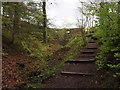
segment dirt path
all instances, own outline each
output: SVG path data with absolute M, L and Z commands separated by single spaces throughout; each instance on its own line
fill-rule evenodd
M 97 43 L 96 45 L 95 40 L 91 39 L 88 43 L 88 45 L 80 51 L 81 53 L 73 60 L 71 60 L 66 62 L 63 68 L 56 73 L 56 76 L 55 76 L 44 82 L 43 88 L 96 88 L 100 87 L 100 86 L 97 80 L 97 68 L 95 62 L 95 58 L 97 51 Z

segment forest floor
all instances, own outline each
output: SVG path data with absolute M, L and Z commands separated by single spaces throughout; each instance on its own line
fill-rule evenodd
M 6 49 L 7 47 L 7 50 L 2 57 L 2 87 L 3 89 L 10 88 L 18 88 L 22 86 L 22 85 L 25 86 L 27 82 L 26 83 L 27 79 L 26 81 L 25 77 L 29 77 L 30 75 L 31 74 L 37 71 L 34 70 L 36 69 L 34 68 L 31 69 L 31 67 L 34 67 L 34 63 L 39 59 L 33 58 L 31 57 L 24 53 L 23 53 L 16 51 L 14 47 L 10 45 L 10 42 L 9 45 L 11 46 L 5 46 L 9 44 L 7 43 L 5 44 L 4 42 L 3 47 L 4 45 Z M 50 67 L 51 67 L 61 62 L 62 60 L 67 54 L 69 50 L 69 48 L 63 48 L 59 50 L 54 53 L 53 57 L 50 58 L 53 60 L 49 61 L 48 60 L 49 66 Z M 27 72 L 28 73 L 27 76 L 23 75 L 24 73 L 20 71 L 23 69 L 27 66 L 28 66 L 29 64 L 30 68 Z
M 3 83 L 2 81 L 3 85 L 2 87 L 5 88 L 12 88 L 16 86 L 20 86 L 20 85 L 24 84 L 24 79 L 22 78 L 20 68 L 18 64 L 16 63 L 21 62 L 25 63 L 24 64 L 24 65 L 29 63 L 29 64 L 35 61 L 33 58 L 31 58 L 28 56 L 24 54 L 21 54 L 15 51 L 16 50 L 9 49 L 10 51 L 6 54 L 8 55 L 3 56 L 2 59 L 2 77 Z
M 81 51 L 80 49 L 80 54 L 73 60 L 66 62 L 64 66 L 62 68 L 55 72 L 55 76 L 51 77 L 47 79 L 42 83 L 42 87 L 45 88 L 102 88 L 104 84 L 105 83 L 110 81 L 111 79 L 112 83 L 111 84 L 114 82 L 113 78 L 109 72 L 104 76 L 103 75 L 101 79 L 101 77 L 99 74 L 100 74 L 97 69 L 97 67 L 94 60 L 95 60 L 96 52 L 97 54 L 97 49 L 93 49 L 98 47 L 96 45 L 95 43 L 88 43 L 88 45 L 84 48 Z M 31 57 L 25 54 L 20 53 L 15 50 L 13 49 L 15 48 L 9 48 L 6 55 L 3 55 L 2 68 L 2 69 L 3 89 L 8 88 L 12 88 L 27 84 L 26 83 L 25 77 L 24 79 L 21 71 L 21 68 L 27 65 L 33 65 L 34 62 L 38 60 L 36 59 Z M 50 66 L 57 64 L 62 61 L 62 60 L 67 54 L 69 50 L 68 48 L 63 48 L 65 49 L 58 50 L 53 57 L 53 60 L 50 62 L 48 62 L 52 64 Z M 35 71 L 30 69 L 30 72 Z M 111 85 L 109 86 L 113 87 Z M 100 77 L 98 77 L 99 75 Z M 90 61 L 87 61 L 88 60 Z

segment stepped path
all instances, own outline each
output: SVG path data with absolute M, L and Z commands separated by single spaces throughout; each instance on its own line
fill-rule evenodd
M 97 68 L 95 62 L 95 57 L 97 52 L 97 48 L 98 48 L 95 40 L 93 39 L 91 39 L 88 43 L 86 47 L 85 47 L 81 50 L 79 55 L 73 60 L 70 60 L 64 63 L 66 64 L 57 72 L 55 76 L 44 82 L 44 88 L 98 88 L 100 86 L 97 81 L 96 77 L 97 73 Z

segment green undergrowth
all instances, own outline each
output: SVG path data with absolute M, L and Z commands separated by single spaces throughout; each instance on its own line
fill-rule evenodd
M 21 64 L 26 67 L 20 67 L 20 69 L 21 73 L 25 81 L 26 83 L 27 81 L 27 87 L 30 88 L 38 88 L 42 87 L 42 83 L 49 78 L 55 75 L 55 72 L 61 68 L 64 64 L 66 61 L 74 59 L 76 56 L 77 55 L 78 55 L 81 48 L 85 46 L 83 46 L 83 42 L 81 36 L 82 35 L 77 35 L 73 37 L 64 43 L 64 38 L 61 39 L 61 37 L 57 37 L 59 34 L 59 31 L 55 37 L 54 35 L 56 34 L 50 34 L 53 32 L 49 31 L 48 33 L 53 36 L 48 37 L 48 43 L 44 44 L 42 41 L 42 35 L 41 31 L 37 31 L 40 29 L 38 28 L 33 28 L 34 26 L 31 27 L 30 31 L 26 31 L 28 30 L 26 26 L 26 25 L 22 27 L 23 31 L 22 33 L 22 30 L 20 34 L 16 34 L 15 37 L 14 43 L 12 44 L 13 48 L 20 52 L 24 53 L 32 58 L 33 58 L 34 61 L 30 63 L 19 62 L 19 64 Z M 49 66 L 50 62 L 52 63 L 53 62 L 51 57 L 55 57 L 59 56 L 54 53 L 62 54 L 60 55 L 65 57 L 61 57 L 57 64 L 53 64 L 50 68 Z M 4 29 L 6 31 L 3 31 L 3 36 L 9 39 L 11 39 L 11 33 Z M 67 54 L 66 56 L 62 55 L 64 54 L 64 50 L 67 50 Z M 60 36 L 65 32 L 60 32 L 61 33 Z M 62 46 L 61 44 L 60 42 L 62 42 Z M 57 39 L 59 41 L 56 41 Z M 29 75 L 32 74 L 32 76 Z M 56 37 L 56 40 L 55 39 Z M 34 74 L 36 75 L 33 75 Z
M 70 39 L 68 43 L 63 47 L 61 48 L 70 48 L 68 51 L 67 57 L 66 55 L 63 59 L 62 61 L 61 59 L 61 62 L 55 65 L 50 68 L 49 68 L 41 73 L 41 74 L 35 77 L 33 77 L 31 78 L 29 83 L 28 84 L 29 89 L 30 88 L 34 88 L 32 87 L 36 88 L 35 87 L 38 88 L 38 87 L 37 84 L 40 83 L 41 83 L 41 85 L 39 85 L 40 87 L 39 88 L 41 88 L 41 87 L 42 83 L 48 79 L 49 78 L 56 75 L 55 72 L 61 68 L 62 67 L 63 67 L 66 61 L 74 59 L 76 56 L 77 55 L 78 55 L 80 50 L 83 46 L 83 42 L 81 38 L 81 35 L 78 35 Z

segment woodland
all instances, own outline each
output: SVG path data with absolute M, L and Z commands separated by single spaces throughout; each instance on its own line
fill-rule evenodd
M 50 78 L 54 78 L 62 67 L 63 67 L 68 60 L 74 59 L 80 54 L 80 50 L 87 46 L 87 44 L 91 38 L 95 38 L 96 42 L 98 46 L 98 51 L 95 57 L 95 63 L 97 72 L 95 81 L 98 85 L 98 87 L 96 86 L 93 88 L 120 88 L 120 1 L 116 2 L 90 2 L 88 3 L 84 2 L 80 2 L 84 6 L 81 8 L 79 8 L 79 12 L 83 14 L 86 18 L 83 20 L 78 20 L 78 27 L 79 28 L 51 28 L 52 23 L 50 21 L 47 17 L 46 3 L 53 4 L 48 1 L 36 3 L 37 2 L 30 2 L 26 1 L 22 2 L 2 2 L 2 6 L 3 12 L 1 16 L 2 18 L 2 86 L 3 90 L 9 88 L 14 89 L 29 88 L 27 89 L 41 88 L 45 88 L 44 85 Z M 93 26 L 93 22 L 89 22 L 89 18 L 94 18 L 93 20 L 95 23 Z M 86 88 L 85 86 L 78 87 L 79 88 Z M 68 81 L 71 82 L 73 81 Z M 84 83 L 87 84 L 89 83 Z

